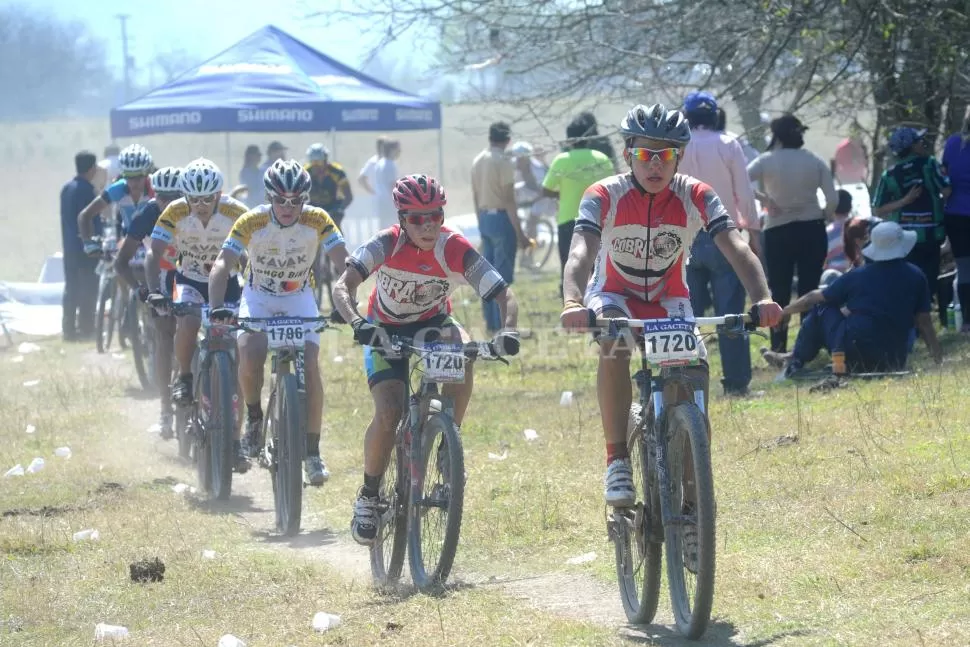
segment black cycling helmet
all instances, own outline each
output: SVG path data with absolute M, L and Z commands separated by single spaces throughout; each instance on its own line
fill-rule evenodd
M 655 104 L 649 107 L 639 104 L 629 111 L 620 123 L 620 131 L 626 141 L 636 137 L 642 137 L 669 142 L 682 146 L 686 145 L 691 139 L 689 124 L 683 113 L 678 110 L 669 110 L 662 104 Z

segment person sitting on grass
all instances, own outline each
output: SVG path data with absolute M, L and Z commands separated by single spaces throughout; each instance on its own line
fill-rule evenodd
M 904 369 L 909 351 L 911 332 L 915 323 L 935 362 L 942 363 L 942 352 L 930 316 L 930 296 L 928 284 L 919 268 L 904 260 L 916 243 L 916 232 L 905 231 L 896 223 L 886 221 L 873 227 L 870 242 L 862 252 L 868 261 L 864 266 L 840 276 L 825 288 L 811 291 L 784 308 L 784 316 L 808 312 L 804 318 L 792 352 L 787 354 L 767 352 L 764 359 L 772 364 L 783 363 L 786 377 L 793 377 L 825 347 L 830 352 L 844 352 L 849 372 L 890 372 Z

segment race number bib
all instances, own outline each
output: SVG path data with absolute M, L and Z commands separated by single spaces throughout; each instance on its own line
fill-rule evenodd
M 306 333 L 305 323 L 300 319 L 282 317 L 278 318 L 274 318 L 266 322 L 265 329 L 269 348 L 301 347 L 305 345 Z
M 644 340 L 644 350 L 647 360 L 651 364 L 661 366 L 684 365 L 696 360 L 699 356 L 699 344 L 695 334 L 695 325 L 693 321 L 677 319 L 658 319 L 646 322 L 643 330 Z
M 459 346 L 443 346 L 435 346 L 433 350 L 425 354 L 422 359 L 426 379 L 440 383 L 463 383 L 465 379 L 465 363 L 466 359 Z

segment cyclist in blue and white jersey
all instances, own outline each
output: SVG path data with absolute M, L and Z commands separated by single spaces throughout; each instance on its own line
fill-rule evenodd
M 101 249 L 101 245 L 92 240 L 94 219 L 103 212 L 108 205 L 115 204 L 117 208 L 116 221 L 116 235 L 119 240 L 125 235 L 137 209 L 154 196 L 148 176 L 152 166 L 152 156 L 142 145 L 134 144 L 123 149 L 119 157 L 121 177 L 108 185 L 100 195 L 81 211 L 78 217 L 79 229 L 86 253 L 93 256 L 99 254 Z

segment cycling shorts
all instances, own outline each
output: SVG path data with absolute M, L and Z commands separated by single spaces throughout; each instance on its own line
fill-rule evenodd
M 369 386 L 372 390 L 377 384 L 385 381 L 396 380 L 404 381 L 408 379 L 409 360 L 407 356 L 401 358 L 389 359 L 377 352 L 370 346 L 365 346 L 364 351 L 364 362 Z M 446 314 L 441 314 L 426 320 L 403 325 L 393 325 L 377 323 L 389 337 L 395 335 L 408 338 L 420 337 L 419 333 L 428 329 L 422 341 L 427 342 L 432 342 L 440 339 L 439 331 L 448 330 L 457 330 L 458 334 L 462 334 L 463 329 L 459 322 L 450 315 Z
M 239 311 L 239 318 L 264 318 L 276 316 L 310 317 L 320 317 L 320 312 L 313 291 L 307 287 L 292 293 L 279 295 L 267 293 L 250 287 L 246 285 L 242 290 Z M 319 346 L 319 333 L 313 332 L 307 332 L 304 338 L 308 344 L 313 344 Z
M 172 299 L 174 303 L 195 304 L 209 304 L 209 288 L 208 283 L 189 279 L 179 272 L 175 270 L 175 285 Z M 224 297 L 224 307 L 235 308 L 239 303 L 241 295 L 241 288 L 236 277 L 232 276 L 228 281 Z

